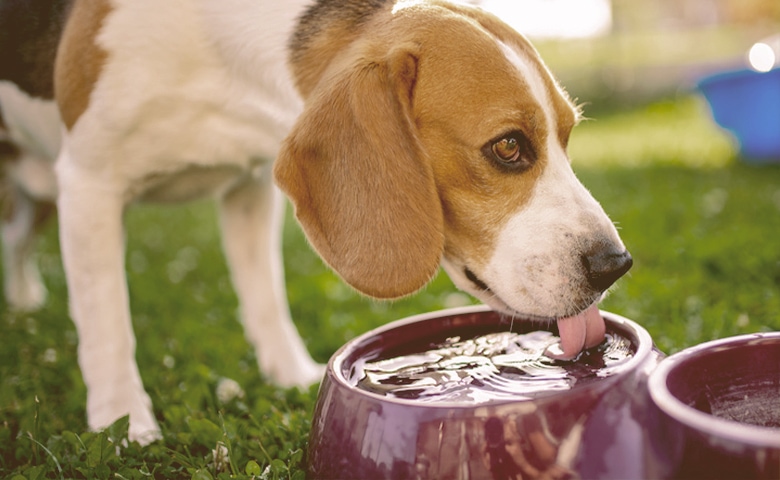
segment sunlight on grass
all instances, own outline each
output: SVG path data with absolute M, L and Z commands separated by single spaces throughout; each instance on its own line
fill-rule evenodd
M 569 146 L 569 154 L 575 166 L 597 166 L 642 167 L 653 165 L 675 165 L 706 168 L 719 168 L 732 163 L 736 152 L 736 146 L 730 135 L 717 127 L 709 116 L 709 110 L 703 98 L 696 96 L 686 96 L 681 98 L 653 104 L 639 109 L 584 121 L 574 129 Z M 587 118 L 587 105 L 584 112 Z

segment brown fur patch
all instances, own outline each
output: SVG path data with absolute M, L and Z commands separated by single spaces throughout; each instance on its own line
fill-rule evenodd
M 327 29 L 310 30 L 294 44 L 292 64 L 297 84 L 306 99 L 307 109 L 284 146 L 275 167 L 276 180 L 294 202 L 298 217 L 316 249 L 349 283 L 370 296 L 390 297 L 411 293 L 430 279 L 442 249 L 449 259 L 469 265 L 483 265 L 492 254 L 497 235 L 510 216 L 526 205 L 548 160 L 546 154 L 548 135 L 566 138 L 576 119 L 573 107 L 544 67 L 534 48 L 523 37 L 488 14 L 444 3 L 416 4 L 394 11 L 378 8 L 370 19 L 361 17 L 360 22 L 332 21 Z M 486 156 L 484 147 L 499 136 L 522 131 L 536 154 L 534 166 L 522 171 L 509 171 Z M 530 92 L 530 87 L 500 49 L 498 41 L 510 46 L 539 69 L 554 105 L 558 131 L 548 132 L 547 113 Z M 372 230 L 370 226 L 379 223 L 384 227 Z
M 431 16 L 415 28 L 415 32 L 426 32 L 425 37 L 418 40 L 422 47 L 419 77 L 416 86 L 414 107 L 419 136 L 432 165 L 444 214 L 445 250 L 447 257 L 469 265 L 483 265 L 492 254 L 497 235 L 509 217 L 528 202 L 547 161 L 546 149 L 548 130 L 545 113 L 530 93 L 530 87 L 500 49 L 496 40 L 502 41 L 536 64 L 536 52 L 521 36 L 491 16 L 465 8 L 446 6 L 444 11 L 432 11 Z M 483 147 L 492 140 L 513 131 L 522 131 L 530 141 L 538 155 L 532 168 L 519 172 L 507 172 L 484 156 Z M 446 14 L 454 9 L 457 15 Z
M 63 122 L 68 129 L 72 128 L 88 106 L 91 93 L 98 79 L 106 58 L 106 53 L 97 46 L 95 39 L 101 28 L 105 17 L 112 11 L 109 0 L 77 0 L 74 6 L 63 34 L 55 65 L 55 95 Z
M 409 116 L 409 99 L 416 74 L 416 61 L 412 53 L 399 48 L 385 58 L 367 62 L 356 60 L 354 68 L 347 69 L 329 84 L 321 84 L 307 103 L 308 107 L 283 147 L 273 168 L 276 181 L 294 201 L 296 214 L 310 241 L 322 257 L 348 283 L 363 293 L 380 298 L 394 298 L 412 293 L 426 284 L 438 270 L 443 244 L 441 212 L 430 166 L 422 161 Z
M 475 11 L 471 9 L 456 6 L 455 9 L 461 13 L 475 19 L 480 25 L 501 41 L 523 53 L 525 58 L 529 60 L 541 74 L 547 90 L 550 94 L 558 125 L 558 130 L 557 134 L 562 145 L 566 146 L 572 129 L 579 120 L 579 113 L 566 92 L 557 82 L 541 58 L 534 46 L 528 41 L 523 36 L 493 15 Z

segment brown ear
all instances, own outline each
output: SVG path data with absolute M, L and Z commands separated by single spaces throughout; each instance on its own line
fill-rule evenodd
M 275 179 L 294 204 L 296 215 L 312 245 L 327 263 L 349 284 L 364 294 L 380 298 L 394 298 L 412 293 L 426 284 L 437 272 L 443 249 L 443 226 L 442 211 L 430 165 L 416 140 L 410 111 L 417 66 L 416 56 L 404 51 L 395 51 L 386 62 L 375 63 L 366 61 L 348 68 L 320 83 L 309 99 L 302 115 L 284 143 L 274 168 Z

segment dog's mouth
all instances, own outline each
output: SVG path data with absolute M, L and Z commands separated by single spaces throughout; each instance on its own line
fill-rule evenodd
M 574 315 L 555 318 L 547 318 L 525 314 L 513 308 L 499 297 L 489 286 L 467 267 L 462 270 L 467 279 L 480 289 L 480 299 L 496 310 L 503 312 L 514 317 L 537 321 L 556 321 L 559 331 L 560 343 L 548 349 L 547 355 L 556 359 L 567 360 L 573 359 L 583 350 L 597 346 L 603 341 L 606 330 L 605 323 L 599 312 L 597 299 L 586 308 Z

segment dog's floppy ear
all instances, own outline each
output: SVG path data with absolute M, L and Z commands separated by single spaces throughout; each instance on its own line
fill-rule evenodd
M 418 64 L 417 56 L 399 47 L 382 62 L 359 61 L 321 82 L 309 98 L 304 111 L 283 145 L 274 168 L 276 181 L 292 200 L 297 217 L 312 245 L 327 263 L 349 284 L 362 293 L 379 298 L 394 298 L 412 293 L 424 286 L 437 272 L 443 249 L 443 225 L 442 210 L 430 165 L 416 138 L 411 110 Z

